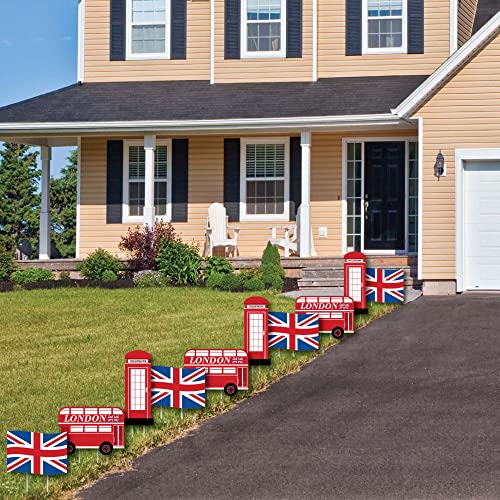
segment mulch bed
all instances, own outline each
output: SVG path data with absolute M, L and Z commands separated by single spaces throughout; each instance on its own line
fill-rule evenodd
M 300 290 L 299 289 L 298 284 L 298 278 L 285 278 L 284 283 L 284 288 L 283 293 Z
M 82 279 L 78 280 L 69 279 L 67 280 L 57 280 L 41 281 L 32 283 L 28 283 L 17 287 L 11 282 L 0 282 L 0 292 L 14 291 L 16 289 L 32 290 L 39 289 L 79 288 L 87 288 L 92 287 L 96 288 L 113 289 L 133 288 L 134 286 L 132 279 L 123 279 L 111 282 L 100 281 L 96 280 L 86 280 Z

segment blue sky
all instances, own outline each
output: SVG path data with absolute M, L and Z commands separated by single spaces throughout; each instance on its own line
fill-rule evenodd
M 0 107 L 9 104 L 75 83 L 77 79 L 77 26 L 78 0 L 29 0 L 9 2 L 5 0 L 0 0 Z M 54 148 L 52 171 L 56 176 L 64 163 L 69 149 L 63 148 Z

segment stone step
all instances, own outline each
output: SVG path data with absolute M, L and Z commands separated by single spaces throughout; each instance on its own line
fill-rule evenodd
M 320 278 L 339 279 L 343 280 L 344 275 L 344 271 L 343 267 L 339 267 L 335 268 L 331 267 L 323 267 L 319 268 L 307 268 L 303 269 L 303 273 L 302 278 L 307 280 L 315 278 Z
M 315 278 L 307 279 L 301 278 L 298 282 L 299 289 L 325 288 L 344 287 L 344 281 L 342 277 L 342 279 L 322 278 Z

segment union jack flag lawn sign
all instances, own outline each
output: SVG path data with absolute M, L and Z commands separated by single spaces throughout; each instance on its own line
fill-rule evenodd
M 366 268 L 366 300 L 383 303 L 398 303 L 404 301 L 404 269 L 392 270 L 384 269 Z
M 152 391 L 152 405 L 176 408 L 193 409 L 204 408 L 206 400 L 205 385 L 205 368 L 177 368 L 158 366 L 153 366 L 151 371 Z
M 300 351 L 316 350 L 319 349 L 319 318 L 318 314 L 295 314 L 279 312 L 269 312 L 268 323 L 268 344 L 269 348 L 277 348 Z
M 17 431 L 7 431 L 7 472 L 17 472 L 41 475 L 58 475 L 67 473 L 67 432 L 56 434 L 46 434 L 33 432 Z

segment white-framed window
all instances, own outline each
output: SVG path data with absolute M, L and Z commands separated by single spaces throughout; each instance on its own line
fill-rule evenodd
M 240 192 L 241 208 L 241 220 L 270 221 L 289 221 L 289 138 L 271 138 L 259 139 L 241 139 L 241 188 Z
M 243 0 L 241 12 L 241 57 L 245 58 L 258 57 L 285 57 L 286 53 L 286 0 Z
M 407 53 L 407 0 L 363 0 L 363 53 Z
M 127 59 L 168 59 L 170 56 L 170 0 L 127 0 L 127 27 L 126 31 L 127 41 Z
M 145 192 L 145 153 L 143 141 L 124 141 L 123 211 L 123 222 L 128 223 L 142 222 L 144 214 Z M 170 220 L 171 216 L 171 140 L 163 140 L 157 142 L 155 153 L 155 180 L 154 193 L 155 217 L 164 220 Z

